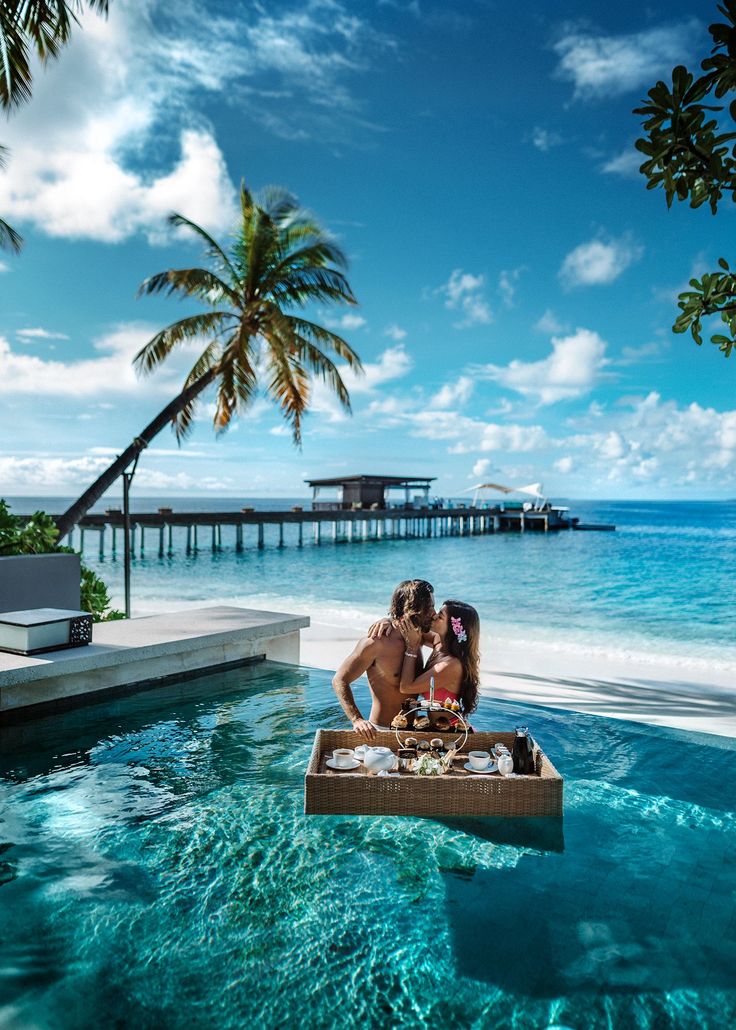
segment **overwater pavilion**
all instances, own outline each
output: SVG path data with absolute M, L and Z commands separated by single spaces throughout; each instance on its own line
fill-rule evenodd
M 391 507 L 386 497 L 386 491 L 393 489 L 404 490 L 404 502 L 402 506 L 406 508 L 428 508 L 430 484 L 435 481 L 436 477 L 381 476 L 378 475 L 355 475 L 323 479 L 305 480 L 313 492 L 312 510 L 383 510 Z M 340 492 L 338 499 L 317 500 L 321 489 Z M 420 491 L 418 498 L 415 491 Z

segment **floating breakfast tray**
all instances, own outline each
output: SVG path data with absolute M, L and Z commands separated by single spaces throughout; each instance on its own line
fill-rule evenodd
M 440 776 L 421 776 L 407 770 L 387 777 L 369 773 L 362 765 L 354 770 L 331 770 L 325 763 L 336 748 L 355 748 L 365 742 L 354 731 L 319 729 L 317 733 L 305 777 L 305 814 L 352 814 L 430 816 L 502 816 L 515 817 L 562 816 L 563 779 L 536 743 L 536 775 L 505 777 L 497 773 L 479 775 L 463 769 L 469 750 L 490 750 L 498 742 L 512 749 L 515 736 L 513 732 L 484 732 L 471 734 L 454 761 L 452 770 Z M 419 740 L 441 737 L 448 748 L 459 738 L 457 732 L 440 733 L 433 729 L 429 732 L 411 732 Z M 397 739 L 394 732 L 377 732 L 373 746 L 386 746 L 397 752 Z

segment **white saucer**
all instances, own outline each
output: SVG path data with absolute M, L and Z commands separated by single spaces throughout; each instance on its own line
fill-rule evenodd
M 496 763 L 490 763 L 483 769 L 476 769 L 468 762 L 463 765 L 467 771 L 479 774 L 490 774 L 498 771 L 498 767 Z
M 359 767 L 361 763 L 356 759 L 351 759 L 350 763 L 345 765 L 337 765 L 333 759 L 326 759 L 326 765 L 330 768 L 339 771 L 346 771 L 353 770 Z

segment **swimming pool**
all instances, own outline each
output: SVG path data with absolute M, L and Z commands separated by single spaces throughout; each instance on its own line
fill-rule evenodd
M 159 1027 L 524 1027 L 722 1027 L 736 1022 L 736 817 L 733 812 L 736 742 L 527 706 L 484 702 L 474 722 L 488 729 L 512 727 L 522 712 L 565 778 L 565 820 L 493 820 L 476 824 L 400 818 L 302 816 L 303 775 L 316 726 L 341 724 L 328 673 L 265 662 L 0 730 L 0 1026 L 14 1028 Z

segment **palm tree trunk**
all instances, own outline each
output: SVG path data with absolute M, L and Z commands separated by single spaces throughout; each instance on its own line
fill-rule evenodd
M 212 382 L 217 373 L 217 367 L 208 371 L 199 379 L 170 402 L 97 479 L 56 522 L 60 540 L 67 535 L 95 503 L 159 433 L 176 418 L 178 414 Z

